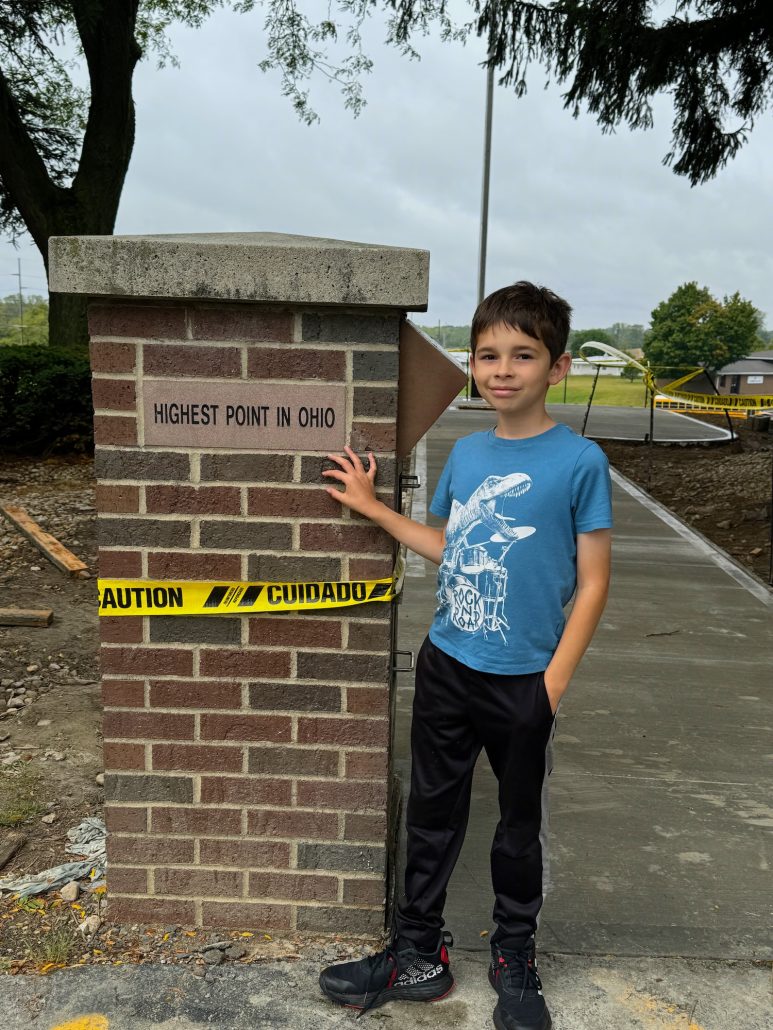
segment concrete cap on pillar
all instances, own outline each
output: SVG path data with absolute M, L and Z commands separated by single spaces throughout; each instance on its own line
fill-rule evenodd
M 293 235 L 255 232 L 164 235 L 52 237 L 49 242 L 50 288 L 53 292 L 119 297 L 196 299 L 399 308 L 405 310 L 426 311 L 428 294 L 429 251 Z

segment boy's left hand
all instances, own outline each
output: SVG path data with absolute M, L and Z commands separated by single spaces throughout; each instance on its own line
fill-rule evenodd
M 559 680 L 555 680 L 553 675 L 548 667 L 544 674 L 544 680 L 545 688 L 553 714 L 555 714 L 562 697 L 568 687 L 569 682 L 562 682 Z

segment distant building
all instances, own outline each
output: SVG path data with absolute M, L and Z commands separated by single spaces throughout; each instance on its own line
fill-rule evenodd
M 716 378 L 717 387 L 722 394 L 756 395 L 773 393 L 773 350 L 765 350 L 752 353 L 744 358 L 729 364 L 718 370 Z

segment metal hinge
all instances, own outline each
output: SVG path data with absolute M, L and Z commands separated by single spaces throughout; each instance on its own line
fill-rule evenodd
M 411 474 L 401 474 L 399 477 L 400 490 L 402 491 L 418 489 L 421 485 L 421 480 L 420 476 Z
M 392 652 L 393 663 L 392 667 L 392 671 L 396 673 L 407 672 L 413 671 L 414 667 L 414 655 L 413 651 L 407 650 L 397 650 Z M 400 667 L 397 662 L 398 657 L 407 657 L 409 661 L 408 665 L 404 667 Z

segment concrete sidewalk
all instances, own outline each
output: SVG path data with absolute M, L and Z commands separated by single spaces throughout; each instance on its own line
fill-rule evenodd
M 770 871 L 772 715 L 770 664 L 773 641 L 770 595 L 679 523 L 665 521 L 649 501 L 619 482 L 614 491 L 616 521 L 613 592 L 602 625 L 561 710 L 552 787 L 553 889 L 545 906 L 540 938 L 542 975 L 557 1030 L 772 1030 L 769 987 L 773 890 Z M 332 1006 L 319 996 L 315 982 L 324 956 L 314 951 L 295 961 L 213 968 L 204 980 L 177 966 L 72 969 L 43 978 L 20 977 L 0 979 L 0 1001 L 7 1030 L 50 1030 L 94 1012 L 107 1022 L 73 1022 L 72 1030 L 186 1030 L 258 1027 L 325 1028 L 353 1026 L 355 1013 Z M 385 1027 L 489 1029 L 495 998 L 486 981 L 491 894 L 487 853 L 497 817 L 494 778 L 481 760 L 473 792 L 473 811 L 467 839 L 449 894 L 447 922 L 457 941 L 451 958 L 459 986 L 447 1000 L 432 1006 L 390 1005 L 366 1017 Z M 432 616 L 436 570 L 420 559 L 411 560 L 400 615 L 399 647 L 417 651 Z M 492 422 L 486 413 L 448 412 L 420 448 L 430 495 L 453 439 Z M 411 676 L 403 675 L 398 686 L 397 769 L 407 785 Z

